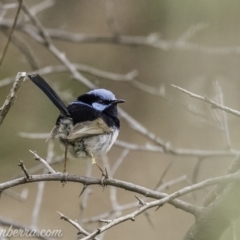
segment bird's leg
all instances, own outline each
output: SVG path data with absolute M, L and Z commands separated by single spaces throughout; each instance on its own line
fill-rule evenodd
M 66 173 L 66 168 L 67 158 L 68 144 L 66 140 L 65 144 L 65 148 L 64 159 L 64 166 L 63 173 Z
M 99 169 L 104 177 L 105 175 L 104 170 L 102 168 L 96 161 L 92 153 L 90 155 L 92 163 L 92 164 L 96 164 Z

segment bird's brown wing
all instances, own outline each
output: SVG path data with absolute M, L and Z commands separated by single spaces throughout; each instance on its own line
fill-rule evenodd
M 93 121 L 87 121 L 79 123 L 78 123 L 75 125 L 74 126 L 67 138 L 67 139 L 72 140 L 78 138 L 88 137 L 102 134 L 109 133 L 113 132 L 113 128 L 108 127 L 106 123 L 100 118 L 97 119 Z

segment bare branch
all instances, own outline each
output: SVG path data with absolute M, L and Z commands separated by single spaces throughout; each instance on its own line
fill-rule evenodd
M 48 169 L 49 173 L 56 173 L 56 171 L 48 164 L 46 160 L 43 159 L 33 151 L 29 150 L 34 156 L 35 158 L 35 160 L 39 161 Z
M 34 207 L 32 213 L 32 226 L 37 226 L 38 218 L 40 212 L 42 200 L 43 200 L 43 196 L 45 187 L 45 182 L 41 181 L 43 182 L 39 182 L 37 188 L 38 189 L 37 192 Z M 48 144 L 47 157 L 47 161 L 43 162 L 44 161 L 43 159 L 39 159 L 40 157 L 36 154 L 31 151 L 29 151 L 35 155 L 35 160 L 41 161 L 43 164 L 43 165 L 47 167 L 47 169 L 43 169 L 43 173 L 45 173 L 50 170 L 51 171 L 53 170 L 50 166 L 49 164 L 51 163 L 53 156 L 53 146 L 54 146 L 53 142 L 50 141 Z
M 86 236 L 90 235 L 89 234 L 89 232 L 88 232 L 81 227 L 76 221 L 74 221 L 68 217 L 57 211 L 57 213 L 62 217 L 60 218 L 68 222 L 72 225 L 79 231 L 78 235 L 81 234 L 85 235 Z
M 165 169 L 162 174 L 159 180 L 154 189 L 155 190 L 157 190 L 159 187 L 160 186 L 162 185 L 164 177 L 165 177 L 171 167 L 173 163 L 173 161 L 171 161 Z
M 181 176 L 177 178 L 171 180 L 164 183 L 157 188 L 157 191 L 163 191 L 169 188 L 174 185 L 178 184 L 182 182 L 186 182 L 187 177 L 188 176 L 184 175 L 182 176 Z
M 28 182 L 25 178 L 20 178 L 8 181 L 0 184 L 0 192 L 3 192 L 5 190 L 18 185 L 42 181 L 57 181 L 62 182 L 60 181 L 76 182 L 81 183 L 84 185 L 101 185 L 101 179 L 97 178 L 88 177 L 84 176 L 85 177 L 70 174 L 66 175 L 62 173 L 51 173 L 53 174 L 48 174 L 32 175 Z M 106 178 L 108 179 L 104 179 L 104 185 L 108 185 L 113 186 L 144 195 L 146 197 L 155 198 L 157 199 L 166 197 L 168 194 L 155 191 L 135 184 L 119 180 L 111 178 Z M 199 208 L 183 201 L 178 199 L 176 199 L 169 202 L 170 204 L 191 214 L 196 215 L 199 210 Z M 238 180 L 237 174 L 229 176 L 225 176 L 226 180 L 219 180 L 219 182 L 226 182 L 230 181 Z
M 204 29 L 206 29 L 208 25 L 203 23 L 200 23 L 192 26 L 190 26 L 190 28 L 186 30 L 188 31 L 186 31 L 177 39 L 181 42 L 183 42 L 183 43 L 188 41 L 199 32 L 203 30 Z
M 146 202 L 142 200 L 142 199 L 137 196 L 135 196 L 136 198 L 139 202 L 139 204 L 143 206 L 146 205 Z
M 92 192 L 92 190 L 86 187 L 88 187 L 87 185 L 83 185 L 82 191 L 81 192 L 79 196 L 80 198 L 82 194 L 82 200 L 80 206 L 80 212 L 79 221 L 82 225 L 82 223 L 84 216 L 85 212 L 88 202 L 89 197 Z M 91 177 L 92 173 L 92 165 L 90 161 L 88 161 L 87 166 L 86 175 L 87 177 Z
M 39 20 L 35 17 L 27 7 L 26 4 L 23 4 L 23 9 L 24 11 L 29 17 L 33 23 L 37 28 L 39 33 L 40 33 L 42 39 L 35 35 L 32 37 L 36 36 L 36 38 L 35 39 L 41 43 L 43 43 L 52 54 L 65 65 L 68 69 L 73 75 L 73 77 L 87 86 L 92 89 L 93 88 L 95 88 L 94 84 L 91 83 L 91 82 L 78 72 L 76 68 L 61 51 L 58 50 L 52 42 L 51 38 L 48 33 L 43 27 Z
M 191 92 L 177 86 L 173 85 L 172 86 L 194 98 L 201 100 L 208 103 L 209 104 L 214 108 L 217 108 L 232 114 L 236 116 L 240 117 L 240 112 L 236 110 L 230 108 L 220 104 L 206 97 L 205 97 L 192 93 Z
M 31 177 L 28 172 L 24 164 L 23 165 L 23 161 L 19 160 L 19 162 L 18 166 L 20 166 L 26 177 L 27 182 Z
M 194 43 L 187 41 L 181 41 L 181 38 L 176 40 L 172 40 L 159 38 L 158 33 L 150 34 L 147 36 L 136 36 L 120 35 L 116 38 L 115 36 L 97 36 L 78 33 L 74 33 L 60 29 L 45 29 L 49 36 L 53 39 L 75 43 L 86 43 L 90 44 L 94 43 L 101 44 L 110 44 L 128 46 L 145 46 L 159 49 L 163 51 L 175 50 L 199 52 L 199 53 L 215 55 L 228 55 L 233 54 L 240 55 L 240 46 L 227 47 L 223 47 L 205 46 L 200 44 Z M 23 31 L 29 35 L 31 31 L 32 36 L 38 32 L 37 28 L 22 24 L 16 25 L 16 30 Z M 3 19 L 0 23 L 0 27 L 10 28 L 14 22 L 11 19 Z
M 126 157 L 130 151 L 128 150 L 130 149 L 124 149 L 120 156 L 119 157 L 116 161 L 111 170 L 111 174 L 113 177 L 116 172 L 118 168 Z
M 151 208 L 158 206 L 158 208 L 162 206 L 171 200 L 191 192 L 204 188 L 213 184 L 216 184 L 223 181 L 224 183 L 225 181 L 229 182 L 229 178 L 230 176 L 231 180 L 235 179 L 234 180 L 238 179 L 239 182 L 240 178 L 240 175 L 238 172 L 237 174 L 233 174 L 226 176 L 219 177 L 206 180 L 202 182 L 186 187 L 171 194 L 160 200 L 153 201 L 149 203 L 147 203 L 138 210 L 137 210 L 130 214 L 114 219 L 107 223 L 108 224 L 104 226 L 100 228 L 99 228 L 88 236 L 84 238 L 80 239 L 82 240 L 86 240 L 90 239 L 111 228 L 119 224 L 128 220 L 136 221 L 135 220 L 135 218 L 142 213 Z
M 19 35 L 15 34 L 13 36 L 12 34 L 11 40 L 12 44 L 13 44 L 22 52 L 25 57 L 31 68 L 31 69 L 35 70 L 39 68 L 38 65 L 37 59 L 35 55 L 29 45 L 22 39 L 21 39 Z M 9 34 L 7 33 L 9 32 L 4 29 L 2 29 L 2 31 L 5 35 Z M 6 86 L 7 84 L 4 85 L 4 81 L 0 81 L 0 87 L 1 87 L 3 83 L 3 87 L 4 86 Z M 14 76 L 12 79 L 12 81 L 6 81 L 6 83 L 11 84 L 14 80 Z M 10 79 L 12 78 L 8 78 L 6 79 Z
M 222 121 L 222 126 L 226 142 L 228 150 L 229 148 L 230 150 L 232 146 L 231 141 L 229 130 L 227 118 L 227 115 L 225 111 L 221 111 Z M 221 88 L 218 82 L 219 81 L 215 81 L 215 86 L 218 98 L 219 103 L 222 105 L 224 104 L 223 93 Z
M 28 8 L 24 2 L 22 5 L 22 8 L 23 10 L 30 19 L 34 25 L 35 25 L 38 30 L 39 34 L 42 38 L 44 41 L 46 45 L 51 45 L 52 43 L 52 41 L 49 35 L 45 30 L 39 20 L 35 16 Z
M 0 125 L 1 125 L 5 118 L 12 105 L 13 105 L 16 98 L 16 95 L 21 85 L 25 78 L 26 74 L 25 72 L 19 72 L 16 77 L 15 81 L 12 88 L 3 105 L 0 109 Z
M 163 84 L 160 85 L 159 88 L 152 87 L 148 85 L 135 80 L 134 80 L 130 82 L 132 86 L 144 92 L 149 93 L 149 94 L 158 96 L 162 98 L 163 98 L 167 97 L 165 95 L 165 85 Z
M 105 71 L 86 65 L 82 64 L 78 64 L 72 63 L 72 64 L 78 71 L 86 73 L 95 76 L 109 80 L 116 81 L 131 81 L 138 75 L 138 71 L 134 70 L 124 75 Z M 60 65 L 56 66 L 48 66 L 41 69 L 35 70 L 33 72 L 29 72 L 29 74 L 33 73 L 37 73 L 40 75 L 47 75 L 53 73 L 58 73 L 69 72 L 69 69 L 64 65 Z M 0 87 L 2 87 L 11 84 L 14 80 L 13 76 L 5 79 L 0 80 Z M 34 63 L 34 69 L 36 65 Z
M 0 66 L 1 66 L 6 53 L 10 42 L 11 41 L 11 37 L 16 26 L 18 17 L 22 6 L 22 1 L 24 0 L 18 0 L 19 2 L 19 4 L 16 15 L 15 14 L 15 18 L 11 29 L 10 32 L 8 39 L 3 51 L 2 55 L 0 59 Z

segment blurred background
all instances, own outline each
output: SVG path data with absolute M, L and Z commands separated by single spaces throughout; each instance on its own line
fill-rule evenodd
M 70 34 L 82 34 L 93 37 L 107 37 L 102 40 L 79 42 L 68 41 L 60 38 L 53 38 L 53 43 L 72 63 L 90 66 L 101 70 L 126 76 L 134 70 L 137 75 L 128 81 L 115 81 L 80 71 L 87 79 L 99 87 L 109 89 L 119 98 L 125 99 L 126 103 L 120 107 L 148 129 L 174 148 L 219 151 L 239 148 L 239 136 L 240 126 L 238 118 L 212 109 L 206 104 L 190 97 L 173 88 L 171 84 L 179 86 L 199 95 L 206 96 L 217 101 L 222 95 L 225 106 L 240 110 L 239 94 L 240 86 L 239 78 L 240 72 L 239 57 L 240 33 L 239 28 L 240 2 L 236 0 L 225 1 L 153 0 L 117 0 L 107 1 L 91 0 L 47 1 L 25 0 L 24 2 L 33 12 L 43 4 L 43 9 L 35 14 L 45 29 L 55 29 Z M 80 222 L 109 211 L 112 207 L 109 196 L 113 190 L 109 187 L 103 190 L 101 186 L 93 186 L 83 213 L 81 209 L 83 197 L 78 198 L 82 185 L 68 182 L 63 188 L 60 182 L 48 182 L 44 185 L 34 184 L 19 186 L 1 196 L 0 211 L 1 216 L 23 224 L 41 229 L 63 229 L 63 239 L 77 239 L 77 231 L 68 223 L 59 219 L 58 211 Z M 41 157 L 46 158 L 49 146 L 44 139 L 32 139 L 21 137 L 19 133 L 49 133 L 54 125 L 59 112 L 41 91 L 27 79 L 21 88 L 16 101 L 0 128 L 0 182 L 7 181 L 22 173 L 17 165 L 20 158 L 29 170 L 40 164 L 33 159 L 29 149 L 37 152 Z M 234 155 L 230 154 L 212 157 L 186 156 L 148 151 L 129 151 L 113 177 L 153 189 L 170 163 L 173 163 L 163 178 L 165 182 L 179 178 L 183 179 L 164 191 L 169 193 L 195 182 L 224 174 Z M 148 211 L 148 216 L 140 215 L 135 222 L 126 222 L 111 229 L 104 235 L 102 239 L 166 239 L 171 240 L 180 239 L 194 222 L 193 216 L 169 205 L 166 205 L 157 212 L 153 209 Z M 26 45 L 32 53 L 36 62 L 31 64 L 16 44 L 11 43 L 0 69 L 0 101 L 2 105 L 13 84 L 5 84 L 4 79 L 16 76 L 17 72 L 29 72 L 49 66 L 56 66 L 62 64 L 48 49 L 17 27 L 12 38 Z M 67 71 L 58 73 L 54 72 L 43 76 L 67 103 L 89 90 L 86 86 L 74 79 L 72 74 Z M 2 55 L 10 28 L 6 26 L 6 20 L 13 20 L 17 10 L 14 1 L 1 1 L 0 10 L 0 51 Z M 155 144 L 131 128 L 128 123 L 122 120 L 119 140 L 142 145 Z M 68 172 L 79 175 L 86 175 L 91 167 L 87 160 L 70 160 L 68 164 Z M 117 188 L 116 197 L 119 205 L 136 202 L 134 194 Z M 201 206 L 207 190 L 203 190 L 180 198 L 186 201 Z M 109 164 L 113 166 L 125 149 L 115 145 L 108 154 Z M 132 44 L 114 42 L 112 37 L 127 36 L 132 40 Z M 59 146 L 59 142 L 55 140 L 53 150 L 55 157 L 60 155 L 64 152 Z M 91 232 L 101 225 L 95 223 L 82 223 L 86 229 Z M 18 23 L 32 24 L 21 11 Z M 32 217 L 38 198 L 40 198 L 38 218 Z M 100 177 L 99 170 L 93 165 L 91 175 L 95 177 Z M 53 167 L 60 172 L 63 168 L 63 163 Z M 230 230 L 224 234 L 221 239 L 229 239 Z M 135 208 L 122 211 L 121 214 L 131 213 Z M 48 1 L 50 6 L 45 6 Z M 42 196 L 38 195 L 42 190 Z

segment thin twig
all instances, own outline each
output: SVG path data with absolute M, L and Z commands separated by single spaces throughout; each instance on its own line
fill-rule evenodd
M 20 166 L 26 177 L 27 182 L 31 177 L 28 172 L 24 164 L 23 165 L 23 161 L 19 160 L 19 162 L 18 166 Z
M 26 74 L 25 72 L 19 72 L 16 77 L 15 81 L 12 88 L 3 105 L 0 109 L 0 125 L 1 125 L 5 118 L 12 105 L 13 105 L 16 98 L 16 95 L 18 91 L 21 86 L 21 85 L 25 78 Z
M 35 17 L 34 13 L 31 12 L 25 3 L 22 4 L 22 9 L 25 13 L 30 19 L 35 26 L 37 27 L 39 35 L 45 40 L 45 44 L 48 45 L 52 44 L 52 41 L 49 35 L 45 30 L 40 22 L 37 17 Z
M 240 112 L 236 110 L 230 108 L 220 104 L 206 97 L 201 96 L 193 93 L 182 88 L 174 85 L 170 85 L 175 88 L 176 88 L 181 91 L 187 94 L 192 97 L 208 103 L 209 104 L 214 108 L 217 108 L 232 114 L 238 117 L 240 117 Z
M 146 205 L 146 202 L 142 200 L 142 199 L 137 196 L 134 197 L 139 201 L 139 204 L 143 206 Z
M 17 21 L 22 5 L 23 0 L 18 0 L 19 2 L 19 3 L 16 15 L 15 16 L 13 24 L 11 29 L 10 32 L 7 42 L 4 48 L 3 53 L 0 59 L 0 65 L 1 67 L 4 58 L 6 54 L 9 44 L 11 40 L 12 35 L 17 23 Z
M 156 190 L 162 185 L 164 178 L 168 172 L 172 165 L 174 161 L 171 161 L 165 169 L 162 174 L 159 180 L 154 189 L 155 190 Z
M 68 222 L 76 228 L 79 232 L 78 234 L 82 234 L 86 236 L 90 235 L 89 234 L 89 232 L 88 232 L 81 227 L 76 221 L 74 221 L 68 217 L 57 211 L 57 213 L 62 217 L 60 218 Z
M 101 78 L 114 81 L 132 81 L 138 74 L 137 70 L 134 70 L 126 74 L 119 74 L 105 71 L 86 65 L 82 64 L 78 64 L 72 63 L 74 67 L 75 66 L 78 71 L 85 73 Z M 69 69 L 64 65 L 58 65 L 56 66 L 48 66 L 41 69 L 35 70 L 32 72 L 27 73 L 29 74 L 36 73 L 40 75 L 47 75 L 53 73 L 58 73 L 69 72 Z M 0 80 L 0 87 L 2 87 L 6 86 L 10 84 L 14 81 L 14 77 L 10 77 Z M 32 66 L 32 67 L 36 67 L 36 63 Z M 31 56 L 28 56 L 29 60 L 30 60 Z
M 123 161 L 129 153 L 130 151 L 130 149 L 127 149 L 125 148 L 119 157 L 115 162 L 115 163 L 112 168 L 111 171 L 111 176 L 113 177 L 119 167 L 122 163 Z
M 22 40 L 20 36 L 16 34 L 14 34 L 13 36 L 12 34 L 11 41 L 13 45 L 14 45 L 22 52 L 30 66 L 32 70 L 35 70 L 39 68 L 36 56 L 33 52 L 29 45 L 26 41 Z M 14 80 L 14 76 L 13 78 L 6 78 L 12 80 L 9 80 L 5 83 L 11 84 Z M 4 81 L 0 81 L 0 87 L 2 86 L 6 86 L 7 84 L 4 85 Z M 6 36 L 8 32 L 4 29 L 2 31 Z
M 33 151 L 29 150 L 34 156 L 35 158 L 35 160 L 39 161 L 48 169 L 49 173 L 56 173 L 56 171 L 48 164 L 46 160 L 43 159 Z
M 87 189 L 88 185 L 83 185 L 82 191 L 81 192 L 79 196 L 80 198 L 82 194 L 82 200 L 80 204 L 80 210 L 79 221 L 82 225 L 82 221 L 84 217 L 85 212 L 88 202 L 89 197 L 92 192 L 92 190 L 88 188 Z M 89 177 L 91 177 L 92 173 L 92 165 L 90 161 L 88 161 L 87 164 L 86 176 Z
M 184 175 L 182 176 L 181 176 L 177 178 L 171 180 L 164 183 L 157 188 L 157 191 L 163 191 L 169 188 L 174 185 L 178 184 L 182 182 L 186 182 L 187 177 L 188 176 Z
M 221 111 L 222 119 L 222 126 L 224 133 L 225 138 L 228 150 L 229 149 L 233 148 L 232 147 L 231 140 L 230 136 L 228 123 L 227 119 L 227 115 L 225 111 Z M 225 104 L 224 103 L 223 95 L 222 90 L 218 82 L 216 81 L 215 83 L 215 87 L 217 92 L 218 100 L 221 105 Z
M 183 43 L 188 41 L 199 32 L 208 27 L 208 25 L 204 23 L 200 23 L 189 27 L 178 39 L 178 41 L 183 42 Z
M 43 198 L 44 191 L 45 187 L 45 182 L 41 181 L 43 182 L 39 182 L 37 186 L 37 192 L 35 202 L 32 213 L 32 226 L 35 227 L 37 226 L 38 220 L 39 215 Z M 48 144 L 47 159 L 48 160 L 44 162 L 48 164 L 49 167 L 51 166 L 49 165 L 51 162 L 54 154 L 53 153 L 53 149 L 54 145 L 52 141 L 51 140 Z M 49 172 L 49 168 L 46 168 L 48 169 L 43 169 L 43 173 L 47 173 L 48 170 Z M 35 158 L 36 160 L 36 155 Z M 40 159 L 39 161 L 41 161 Z

